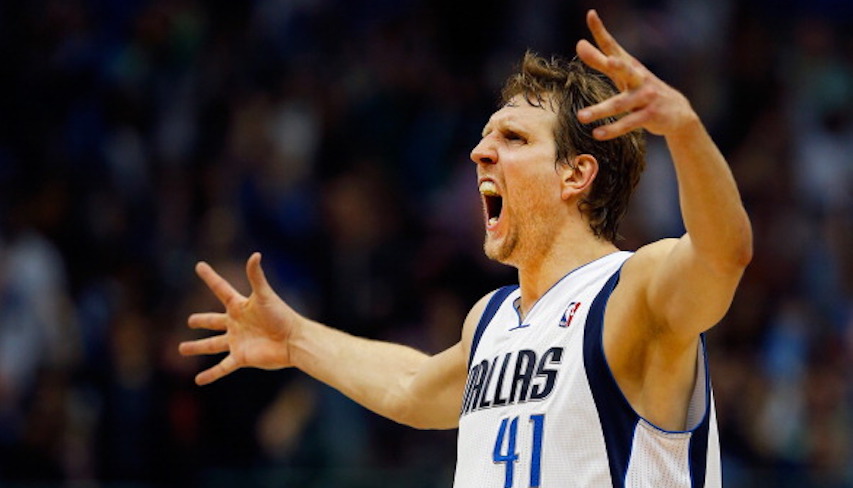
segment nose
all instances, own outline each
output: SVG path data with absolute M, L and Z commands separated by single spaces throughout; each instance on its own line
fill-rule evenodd
M 493 141 L 490 141 L 488 136 L 481 139 L 479 143 L 471 150 L 470 158 L 474 163 L 481 164 L 495 164 L 497 161 L 498 155 Z

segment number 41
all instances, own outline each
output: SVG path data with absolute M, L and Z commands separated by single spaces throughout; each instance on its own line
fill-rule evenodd
M 516 450 L 516 440 L 518 428 L 518 416 L 511 419 L 505 417 L 501 422 L 498 432 L 493 452 L 493 462 L 505 464 L 505 483 L 504 488 L 512 488 L 515 464 L 519 456 Z M 540 486 L 542 441 L 544 426 L 544 414 L 530 415 L 533 432 L 530 471 L 530 488 L 536 488 Z

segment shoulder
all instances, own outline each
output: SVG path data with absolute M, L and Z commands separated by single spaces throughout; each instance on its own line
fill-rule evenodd
M 636 335 L 640 337 L 651 333 L 655 328 L 653 311 L 649 310 L 649 295 L 655 278 L 655 274 L 666 262 L 679 239 L 669 238 L 650 243 L 638 249 L 624 263 L 620 271 L 619 280 L 609 300 L 607 306 L 610 325 L 609 329 L 622 337 Z
M 660 264 L 666 260 L 669 255 L 678 243 L 680 239 L 674 238 L 667 238 L 650 243 L 639 248 L 634 253 L 625 263 L 621 272 L 620 283 L 626 280 L 631 281 L 642 281 L 643 277 L 648 277 Z
M 617 301 L 648 298 L 648 292 L 655 274 L 667 261 L 673 249 L 677 246 L 679 239 L 667 238 L 648 244 L 637 249 L 623 265 L 620 271 L 619 282 L 613 298 Z

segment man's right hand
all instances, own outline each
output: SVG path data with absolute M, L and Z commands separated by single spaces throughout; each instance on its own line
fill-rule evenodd
M 270 286 L 261 267 L 261 254 L 255 253 L 247 260 L 246 271 L 253 292 L 247 297 L 241 295 L 206 262 L 197 263 L 196 271 L 199 276 L 227 309 L 224 313 L 209 312 L 192 314 L 187 321 L 191 328 L 217 331 L 223 333 L 209 337 L 180 343 L 179 350 L 182 355 L 200 355 L 228 353 L 218 364 L 196 375 L 195 382 L 200 385 L 209 384 L 243 367 L 252 367 L 270 370 L 293 366 L 289 352 L 289 341 L 295 330 L 306 319 L 298 314 L 280 298 Z

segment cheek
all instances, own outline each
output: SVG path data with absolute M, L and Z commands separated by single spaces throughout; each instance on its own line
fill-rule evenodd
M 538 151 L 534 154 L 529 154 L 524 157 L 505 162 L 503 167 L 506 196 L 505 202 L 519 209 L 543 206 L 553 202 L 562 200 L 561 191 L 560 176 L 556 169 L 553 155 L 545 151 Z
M 549 177 L 541 175 L 527 179 L 523 184 L 517 183 L 508 189 L 505 204 L 509 202 L 508 208 L 512 213 L 522 216 L 526 221 L 538 220 L 551 213 L 551 209 L 561 201 L 560 187 L 558 181 L 553 176 Z

